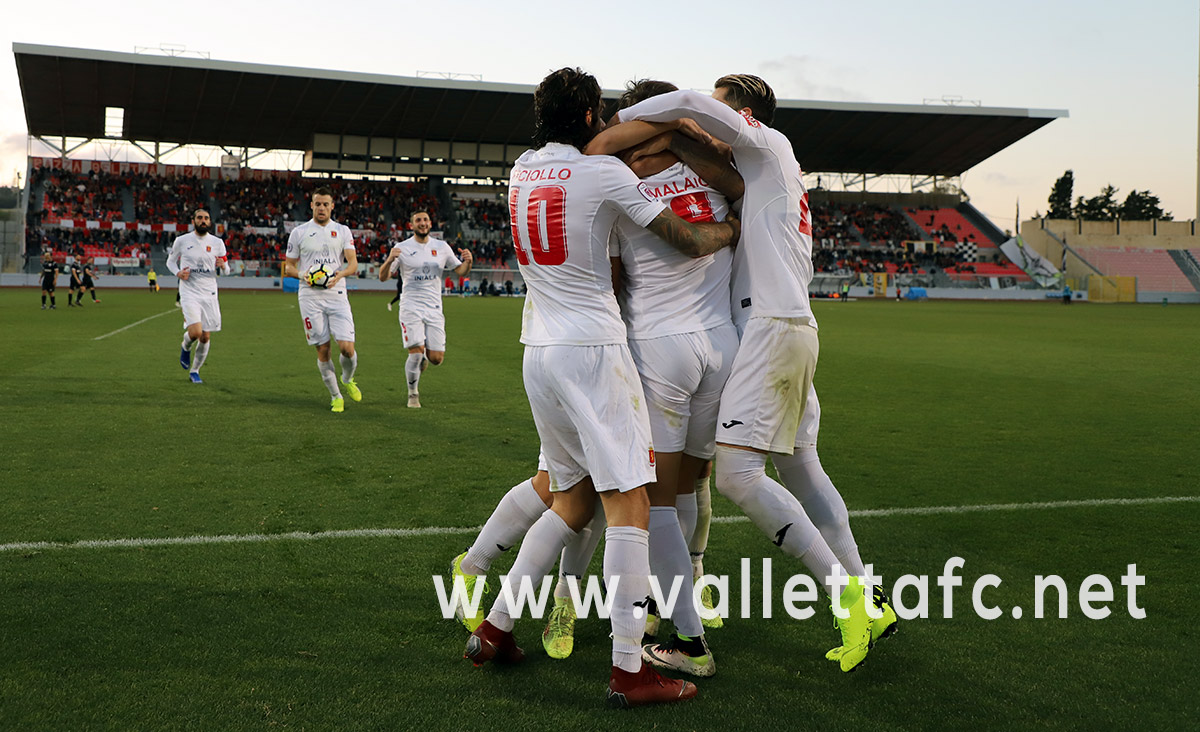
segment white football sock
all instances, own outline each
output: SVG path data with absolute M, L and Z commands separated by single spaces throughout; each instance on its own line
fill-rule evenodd
M 703 575 L 703 557 L 707 547 L 712 514 L 711 501 L 710 478 L 706 477 L 696 480 L 695 494 L 697 507 L 697 519 L 694 531 L 689 541 L 689 550 L 692 557 L 694 577 L 699 577 Z
M 344 354 L 340 354 L 340 362 L 342 370 L 342 379 L 343 383 L 347 383 L 353 380 L 357 365 L 357 352 L 352 356 L 347 358 Z
M 495 558 L 520 541 L 547 508 L 533 487 L 532 480 L 528 479 L 509 489 L 496 507 L 460 565 L 464 573 L 474 575 L 486 574 Z
M 676 509 L 680 526 L 685 543 L 690 543 L 692 537 L 695 532 L 698 516 L 697 502 L 695 492 L 686 494 L 677 494 L 676 499 Z
M 527 533 L 507 578 L 513 599 L 517 597 L 522 577 L 531 577 L 537 595 L 541 581 L 550 571 L 562 548 L 576 534 L 555 512 L 546 510 Z M 511 631 L 514 625 L 505 596 L 500 592 L 487 618 L 492 625 L 503 631 Z
M 421 372 L 421 364 L 425 357 L 420 353 L 410 353 L 405 363 L 405 371 L 407 382 L 408 395 L 419 394 L 418 384 Z
M 850 527 L 845 502 L 822 467 L 815 448 L 797 449 L 793 456 L 773 455 L 772 460 L 784 485 L 800 502 L 841 564 L 853 576 L 864 576 L 866 571 Z
M 779 547 L 787 554 L 801 559 L 817 581 L 826 584 L 828 592 L 832 595 L 832 585 L 827 582 L 837 559 L 803 509 L 798 500 L 781 485 L 765 475 L 766 454 L 717 445 L 716 485 L 723 495 L 732 501 Z
M 641 638 L 645 627 L 649 593 L 649 531 L 629 526 L 611 526 L 605 531 L 604 576 L 608 592 L 613 594 L 610 618 L 613 636 L 612 665 L 629 672 L 638 672 L 641 668 Z
M 189 349 L 194 341 L 190 336 L 190 335 L 186 330 L 183 335 L 182 348 L 185 349 Z
M 337 384 L 337 378 L 332 361 L 322 361 L 318 359 L 318 366 L 322 379 L 332 398 L 340 398 L 341 394 Z
M 575 575 L 582 591 L 585 576 L 599 542 L 606 528 L 606 518 L 601 505 L 597 502 L 595 514 L 591 522 L 572 539 L 563 549 L 559 563 L 559 574 L 554 593 L 556 598 L 571 596 L 567 577 Z
M 688 637 L 697 637 L 703 634 L 701 620 L 692 601 L 691 566 L 686 544 L 683 539 L 676 507 L 651 506 L 649 522 L 649 552 L 651 573 L 656 577 L 664 600 L 670 596 L 671 588 L 677 577 L 681 577 L 678 596 L 670 615 L 666 615 L 666 606 L 660 603 L 659 610 L 674 623 L 678 632 Z
M 211 341 L 207 342 L 199 341 L 196 346 L 190 371 L 193 372 L 198 372 L 205 361 L 208 354 Z

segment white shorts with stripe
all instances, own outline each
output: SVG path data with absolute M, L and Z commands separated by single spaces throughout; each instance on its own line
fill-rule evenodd
M 731 374 L 721 399 L 716 437 L 718 443 L 749 447 L 773 453 L 792 454 L 799 435 L 802 418 L 806 409 L 819 354 L 817 330 L 802 319 L 765 317 L 751 317 L 745 327 Z
M 309 292 L 302 288 L 299 297 L 299 308 L 304 326 L 307 343 L 314 346 L 330 342 L 331 339 L 346 342 L 355 342 L 355 330 L 352 312 L 345 292 Z
M 417 313 L 411 311 L 401 310 L 399 314 L 399 320 L 402 331 L 403 345 L 406 349 L 418 346 L 424 346 L 427 351 L 446 351 L 445 317 L 442 311 Z
M 731 371 L 738 348 L 737 329 L 731 323 L 711 329 L 648 339 L 630 339 L 630 351 L 638 370 L 646 397 L 653 442 L 659 452 L 672 453 L 679 452 L 705 459 L 711 459 L 715 451 L 715 435 L 720 399 Z
M 525 346 L 523 366 L 524 383 L 550 475 L 552 491 L 567 490 L 590 475 L 597 491 L 617 490 L 624 492 L 655 481 L 653 448 L 644 396 L 636 368 L 625 344 L 600 346 Z

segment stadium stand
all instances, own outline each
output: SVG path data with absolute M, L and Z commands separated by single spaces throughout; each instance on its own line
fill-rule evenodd
M 989 248 L 996 247 L 994 243 L 955 209 L 949 208 L 927 209 L 910 209 L 906 211 L 920 228 L 923 233 L 939 242 L 970 242 L 981 248 Z
M 472 250 L 477 267 L 487 269 L 506 269 L 515 268 L 512 249 L 508 207 L 505 200 L 506 188 L 492 187 L 461 186 L 451 191 L 450 199 L 453 204 L 453 214 L 459 235 L 458 245 Z
M 1104 274 L 1114 276 L 1137 276 L 1137 287 L 1139 291 L 1196 293 L 1195 288 L 1165 249 L 1154 249 L 1089 247 L 1077 250 L 1087 261 Z
M 233 259 L 279 260 L 283 257 L 287 222 L 307 220 L 309 195 L 319 185 L 332 187 L 336 200 L 335 218 L 355 230 L 360 238 L 359 256 L 364 261 L 382 261 L 391 243 L 407 236 L 408 220 L 414 210 L 428 210 L 438 230 L 448 227 L 438 200 L 424 183 L 334 180 L 298 177 L 293 173 L 277 172 L 262 179 L 219 181 L 144 173 L 73 172 L 35 166 L 30 184 L 42 194 L 28 213 L 27 251 L 51 250 L 94 256 L 139 256 L 131 252 L 167 248 L 198 206 L 210 209 Z
M 48 248 L 64 255 L 136 257 L 152 264 L 156 249 L 161 257 L 180 230 L 185 230 L 190 212 L 200 205 L 210 210 L 233 260 L 277 262 L 283 259 L 289 222 L 307 221 L 309 195 L 319 184 L 333 188 L 336 199 L 335 217 L 356 231 L 360 262 L 382 262 L 393 243 L 408 236 L 408 218 L 414 210 L 426 210 L 455 246 L 472 249 L 479 270 L 496 270 L 492 282 L 508 281 L 503 271 L 516 269 L 504 186 L 457 185 L 448 189 L 446 212 L 426 183 L 303 178 L 291 172 L 273 171 L 260 177 L 223 180 L 145 173 L 72 172 L 34 167 L 32 184 L 43 193 L 41 206 L 31 206 L 26 250 L 36 252 Z M 1026 282 L 1029 278 L 992 248 L 979 256 L 952 247 L 957 239 L 993 243 L 955 209 L 914 209 L 871 203 L 835 203 L 816 200 L 814 204 L 814 272 L 839 277 L 878 272 L 920 275 L 944 274 L 950 281 L 969 285 L 981 277 L 1007 277 Z M 928 240 L 937 243 L 924 253 L 907 243 Z

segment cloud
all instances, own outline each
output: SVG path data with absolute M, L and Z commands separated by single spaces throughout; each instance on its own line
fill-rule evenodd
M 773 88 L 778 98 L 794 98 L 827 101 L 867 101 L 867 96 L 845 85 L 858 73 L 854 69 L 832 66 L 818 57 L 789 55 L 783 57 L 762 62 L 759 67 L 760 73 Z
M 984 181 L 991 184 L 1008 187 L 1016 187 L 1028 185 L 1032 180 L 1027 176 L 1015 177 L 1000 172 L 992 171 L 988 171 L 981 176 Z

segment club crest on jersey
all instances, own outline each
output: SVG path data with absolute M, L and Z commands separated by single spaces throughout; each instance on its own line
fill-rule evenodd
M 337 236 L 337 232 L 335 231 L 331 231 L 330 234 L 332 238 L 336 238 Z
M 748 124 L 752 127 L 757 128 L 761 126 L 759 122 L 749 113 L 745 110 L 741 110 L 739 113 L 744 117 Z
M 435 248 L 431 250 L 431 256 L 435 256 L 437 255 L 437 251 L 436 248 Z
M 643 181 L 638 184 L 638 190 L 648 202 L 654 202 L 657 200 L 654 196 L 651 190 Z
M 206 246 L 206 252 L 210 252 L 212 251 L 212 247 L 210 246 Z

